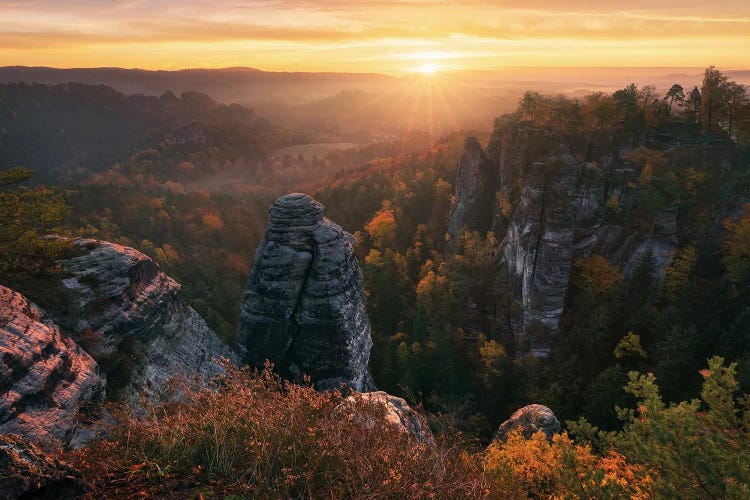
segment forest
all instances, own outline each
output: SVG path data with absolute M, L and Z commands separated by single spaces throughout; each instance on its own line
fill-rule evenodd
M 267 208 L 278 195 L 295 190 L 309 193 L 326 206 L 326 216 L 355 236 L 374 340 L 370 368 L 378 388 L 403 398 L 422 411 L 442 448 L 440 460 L 423 449 L 410 450 L 398 437 L 368 435 L 379 464 L 392 460 L 395 466 L 369 470 L 368 480 L 398 496 L 416 487 L 419 496 L 633 498 L 660 496 L 740 498 L 750 494 L 746 448 L 749 442 L 750 336 L 750 93 L 710 66 L 700 86 L 690 89 L 676 83 L 664 92 L 632 83 L 612 93 L 594 92 L 580 98 L 526 91 L 514 112 L 497 118 L 491 131 L 457 131 L 432 141 L 423 136 L 333 151 L 312 158 L 274 157 L 274 152 L 288 145 L 316 142 L 316 135 L 272 125 L 241 106 L 219 104 L 201 93 L 128 96 L 103 86 L 0 84 L 0 167 L 0 282 L 45 306 L 44 276 L 60 272 L 55 261 L 76 251 L 67 242 L 47 235 L 92 237 L 131 246 L 149 255 L 181 285 L 189 303 L 229 346 L 234 343 L 243 288 L 267 222 Z M 610 176 L 625 165 L 636 173 L 625 184 L 626 196 L 610 196 L 600 220 L 646 238 L 665 227 L 664 212 L 674 214 L 675 249 L 665 270 L 646 252 L 630 270 L 597 253 L 574 262 L 562 317 L 548 357 L 527 356 L 512 330 L 521 306 L 510 290 L 513 278 L 498 261 L 504 245 L 501 227 L 510 224 L 530 178 L 521 173 L 517 184 L 491 193 L 489 218 L 470 222 L 451 237 L 447 227 L 456 202 L 456 179 L 467 137 L 475 137 L 491 158 L 509 123 L 538 130 L 565 146 L 579 163 L 597 166 Z M 331 449 L 364 454 L 365 441 L 344 441 L 325 424 L 341 395 L 321 395 L 305 388 L 291 390 L 272 375 L 231 371 L 227 384 L 245 384 L 254 390 L 195 394 L 208 418 L 186 402 L 167 408 L 145 428 L 134 415 L 121 415 L 121 433 L 153 451 L 132 454 L 119 443 L 81 451 L 75 460 L 104 486 L 113 475 L 133 471 L 133 488 L 156 488 L 158 462 L 173 463 L 172 482 L 191 474 L 225 478 L 247 471 L 242 483 L 215 479 L 211 487 L 243 495 L 243 488 L 278 496 L 340 496 L 348 492 L 345 478 L 333 477 L 343 462 Z M 235 445 L 230 427 L 249 440 L 252 454 L 268 453 L 264 436 L 283 431 L 282 420 L 250 425 L 229 410 L 262 412 L 263 405 L 288 405 L 287 412 L 308 423 L 287 433 L 290 445 L 267 470 L 253 470 L 228 448 Z M 552 407 L 567 431 L 550 441 L 538 434 L 529 439 L 517 434 L 479 454 L 509 414 L 530 402 Z M 219 442 L 208 443 L 207 418 L 227 423 Z M 159 426 L 194 440 L 180 449 L 173 434 L 155 432 Z M 599 161 L 613 150 L 616 157 L 609 166 Z M 83 119 L 70 122 L 72 110 Z M 223 460 L 206 458 L 221 451 Z

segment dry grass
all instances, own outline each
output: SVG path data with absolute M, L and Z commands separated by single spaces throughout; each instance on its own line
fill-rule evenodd
M 436 446 L 423 445 L 391 425 L 373 426 L 367 423 L 384 417 L 384 407 L 359 399 L 342 411 L 340 393 L 318 393 L 310 387 L 285 383 L 267 369 L 260 373 L 228 367 L 217 391 L 191 390 L 181 402 L 155 405 L 138 411 L 123 406 L 115 409 L 116 423 L 109 438 L 73 454 L 70 458 L 83 472 L 92 489 L 92 498 L 129 498 L 143 496 L 175 498 L 236 496 L 242 498 L 476 498 L 501 497 L 488 483 L 482 469 L 481 453 L 466 453 L 464 444 L 439 441 Z M 368 418 L 351 418 L 351 410 Z

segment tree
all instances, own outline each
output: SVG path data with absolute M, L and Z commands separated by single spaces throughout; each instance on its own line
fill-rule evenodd
M 590 122 L 593 127 L 597 130 L 602 130 L 604 126 L 610 124 L 614 118 L 616 113 L 616 104 L 613 97 L 602 92 L 596 92 L 585 96 L 584 101 L 583 114 Z
M 623 280 L 623 276 L 620 272 L 617 266 L 610 265 L 606 258 L 597 254 L 592 254 L 588 259 L 580 263 L 580 276 L 588 288 L 595 293 L 600 295 L 605 293 L 617 284 Z
M 710 133 L 716 124 L 716 118 L 725 102 L 726 86 L 727 78 L 717 69 L 713 66 L 709 66 L 705 71 L 701 91 L 701 120 L 704 132 Z
M 750 444 L 750 396 L 737 396 L 739 385 L 736 378 L 737 367 L 734 362 L 725 367 L 723 358 L 717 356 L 708 361 L 709 369 L 700 371 L 704 379 L 701 398 L 667 406 L 663 400 L 653 374 L 630 373 L 626 391 L 637 398 L 636 409 L 619 409 L 618 414 L 626 422 L 622 431 L 606 435 L 605 440 L 630 459 L 660 472 L 654 477 L 656 498 L 747 498 L 750 494 L 750 455 L 746 452 Z
M 542 109 L 543 97 L 538 92 L 530 91 L 526 91 L 519 101 L 518 109 L 529 121 L 535 121 L 541 116 L 539 116 Z
M 685 94 L 684 90 L 682 86 L 678 84 L 673 84 L 667 92 L 664 99 L 669 99 L 669 111 L 671 115 L 672 106 L 675 101 L 679 103 L 684 102 L 685 98 Z
M 652 85 L 646 85 L 637 90 L 637 96 L 641 103 L 640 107 L 641 111 L 645 110 L 649 103 L 655 98 L 656 94 L 656 88 Z
M 702 99 L 701 92 L 696 85 L 690 93 L 686 101 L 687 106 L 686 113 L 687 120 L 691 123 L 698 123 L 700 116 L 700 112 L 702 104 Z
M 724 225 L 727 232 L 726 240 L 724 246 L 724 264 L 731 279 L 736 282 L 745 281 L 750 274 L 750 203 L 743 205 L 743 210 L 741 216 L 736 220 L 725 220 Z
M 63 239 L 45 237 L 52 232 L 59 232 L 59 226 L 69 212 L 69 207 L 59 193 L 47 187 L 18 188 L 18 184 L 30 178 L 34 172 L 22 167 L 17 167 L 4 171 L 0 171 L 0 275 L 24 273 L 36 273 L 53 270 L 57 267 L 55 262 L 71 250 L 70 241 Z
M 389 209 L 382 209 L 365 225 L 365 229 L 372 240 L 375 247 L 382 250 L 386 248 L 392 248 L 395 242 L 396 232 L 396 221 L 394 211 Z
M 730 138 L 732 137 L 734 122 L 735 124 L 735 118 L 740 109 L 748 102 L 747 88 L 743 85 L 738 84 L 733 81 L 727 83 L 724 90 L 725 107 L 727 115 L 727 131 Z

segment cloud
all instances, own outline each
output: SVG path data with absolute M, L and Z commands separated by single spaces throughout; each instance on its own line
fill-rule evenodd
M 186 0 L 179 2 L 160 0 L 79 0 L 62 2 L 47 0 L 0 1 L 0 64 L 24 64 L 24 57 L 54 61 L 62 50 L 79 65 L 90 65 L 93 60 L 123 53 L 129 47 L 149 45 L 163 51 L 158 60 L 186 61 L 190 55 L 213 66 L 223 61 L 236 61 L 233 54 L 245 51 L 246 65 L 255 65 L 253 57 L 261 53 L 271 62 L 275 50 L 280 64 L 317 63 L 321 68 L 344 61 L 398 59 L 398 54 L 426 45 L 445 52 L 485 54 L 492 50 L 500 60 L 526 47 L 546 46 L 550 61 L 558 62 L 565 57 L 578 61 L 590 53 L 592 64 L 601 59 L 602 47 L 615 47 L 619 50 L 646 51 L 649 45 L 662 47 L 662 64 L 673 64 L 679 43 L 685 45 L 684 58 L 702 56 L 715 49 L 717 59 L 731 56 L 736 65 L 750 66 L 750 56 L 745 49 L 750 35 L 750 0 L 701 0 L 617 0 L 594 2 L 579 0 L 465 0 L 461 2 L 436 0 L 210 0 Z M 131 53 L 127 61 L 157 60 L 156 55 Z M 560 51 L 577 43 L 576 55 Z M 650 60 L 660 54 L 642 54 Z M 295 58 L 295 52 L 305 55 Z

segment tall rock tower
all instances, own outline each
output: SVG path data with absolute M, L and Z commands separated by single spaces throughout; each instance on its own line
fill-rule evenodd
M 369 356 L 372 344 L 370 324 L 366 309 L 362 273 L 354 253 L 355 239 L 339 226 L 323 216 L 325 207 L 307 194 L 293 193 L 279 197 L 269 209 L 269 220 L 264 238 L 257 250 L 242 305 L 238 333 L 238 350 L 246 363 L 260 367 L 268 358 L 282 376 L 295 380 L 309 374 L 319 390 L 335 389 L 342 383 L 357 391 L 368 391 L 374 388 L 368 369 Z

